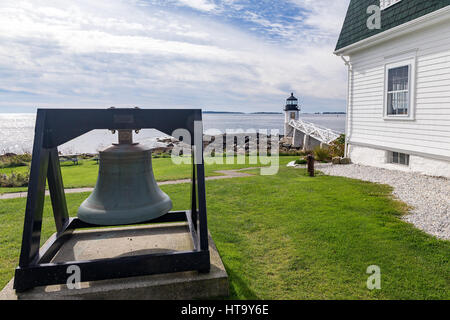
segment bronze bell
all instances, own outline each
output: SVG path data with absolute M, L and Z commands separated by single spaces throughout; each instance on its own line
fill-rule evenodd
M 153 174 L 151 156 L 151 150 L 132 142 L 132 130 L 119 130 L 119 143 L 111 146 L 99 153 L 99 172 L 97 182 L 92 193 L 81 205 L 78 210 L 78 218 L 85 222 L 98 225 L 118 225 L 138 223 L 150 220 L 164 215 L 170 211 L 172 207 L 171 199 L 158 187 Z

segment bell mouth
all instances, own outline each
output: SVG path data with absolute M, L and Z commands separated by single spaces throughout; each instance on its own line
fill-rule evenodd
M 90 224 L 107 226 L 120 225 L 126 225 L 140 223 L 153 220 L 167 214 L 172 208 L 172 200 L 165 194 L 165 200 L 142 207 L 131 209 L 107 210 L 103 208 L 97 207 L 88 201 L 89 199 L 85 200 L 79 208 L 77 215 L 80 220 Z
M 137 142 L 135 143 L 126 144 L 122 143 L 112 143 L 113 146 L 125 146 L 123 145 L 127 146 L 125 145 L 131 146 L 135 146 L 140 144 Z

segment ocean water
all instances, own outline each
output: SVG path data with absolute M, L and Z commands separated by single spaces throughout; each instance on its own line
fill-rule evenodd
M 206 134 L 213 134 L 224 133 L 228 130 L 246 130 L 250 129 L 261 130 L 278 130 L 280 134 L 284 134 L 284 114 L 203 114 L 203 121 L 204 130 Z M 0 113 L 0 155 L 8 152 L 17 153 L 31 152 L 34 138 L 35 114 L 4 114 Z M 89 153 L 94 153 L 108 146 L 112 143 L 117 141 L 117 134 L 113 135 L 109 130 L 94 130 L 65 144 L 58 148 L 64 154 Z M 345 115 L 326 115 L 302 114 L 300 119 L 340 132 L 345 132 Z M 133 138 L 138 142 L 149 147 L 153 147 L 158 145 L 157 138 L 167 136 L 156 130 L 145 129 Z

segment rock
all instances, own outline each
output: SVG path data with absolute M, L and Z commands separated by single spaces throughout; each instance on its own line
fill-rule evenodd
M 181 142 L 179 140 L 171 137 L 161 137 L 156 139 L 157 141 L 158 142 L 166 144 L 175 143 Z
M 341 158 L 339 157 L 333 157 L 332 160 L 332 162 L 334 165 L 341 164 Z
M 153 154 L 166 153 L 170 152 L 172 149 L 173 148 L 160 147 L 156 147 L 151 149 Z
M 351 159 L 349 158 L 341 158 L 340 160 L 340 164 L 346 165 L 351 164 Z
M 290 162 L 285 166 L 290 167 L 296 167 L 295 161 L 292 161 Z

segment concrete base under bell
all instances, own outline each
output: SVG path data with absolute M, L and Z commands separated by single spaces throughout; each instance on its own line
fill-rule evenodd
M 129 299 L 138 300 L 145 299 L 149 300 L 158 299 L 204 299 L 224 297 L 229 295 L 228 276 L 211 236 L 209 236 L 209 245 L 211 260 L 211 272 L 203 275 L 195 271 L 118 279 L 87 282 L 81 283 L 81 289 L 68 289 L 66 285 L 55 285 L 35 288 L 26 292 L 17 294 L 13 288 L 13 281 L 12 279 L 0 293 L 0 300 L 15 299 L 41 300 L 46 299 L 72 299 L 76 300 L 87 299 Z M 73 237 L 65 243 L 51 262 L 57 262 L 75 260 L 85 260 L 171 251 L 177 251 L 192 250 L 192 242 L 187 225 L 182 223 L 146 226 L 75 231 Z

